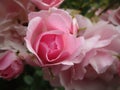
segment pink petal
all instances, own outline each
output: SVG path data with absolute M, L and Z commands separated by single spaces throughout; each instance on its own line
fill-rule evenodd
M 6 51 L 3 56 L 3 57 L 0 58 L 0 70 L 4 70 L 5 69 L 9 66 L 16 60 L 17 60 L 17 58 L 15 54 L 16 53 L 14 53 L 10 51 Z
M 113 61 L 114 61 L 114 59 L 112 55 L 105 51 L 98 51 L 94 57 L 90 59 L 90 63 L 94 69 L 95 69 L 98 74 L 101 73 L 105 72 L 110 65 L 112 65 Z

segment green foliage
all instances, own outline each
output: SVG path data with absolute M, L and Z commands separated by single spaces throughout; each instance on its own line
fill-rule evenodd
M 32 84 L 34 80 L 30 75 L 25 75 L 24 78 L 24 82 L 28 85 L 32 85 Z
M 103 12 L 107 10 L 107 9 L 116 8 L 114 7 L 119 7 L 120 5 L 120 0 L 65 0 L 61 7 L 67 9 L 67 8 L 80 10 L 82 15 L 86 16 L 90 18 L 94 16 L 95 12 L 100 8 L 103 9 Z

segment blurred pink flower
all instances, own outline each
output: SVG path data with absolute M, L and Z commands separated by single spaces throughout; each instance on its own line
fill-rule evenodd
M 110 21 L 115 25 L 120 25 L 120 7 L 117 9 L 112 11 L 114 12 L 110 14 L 109 17 L 109 21 Z
M 32 57 L 34 56 L 32 55 L 31 54 L 27 52 L 27 49 L 25 45 L 24 44 L 24 38 L 26 33 L 27 27 L 26 28 L 27 23 L 28 19 L 28 13 L 34 9 L 34 6 L 32 6 L 29 0 L 2 0 L 0 3 L 1 6 L 0 11 L 1 12 L 0 19 L 0 50 L 4 50 L 9 51 L 9 50 L 13 52 L 18 54 L 19 58 L 20 58 L 25 61 L 26 61 L 27 64 L 29 64 L 29 62 L 27 62 L 27 60 L 32 61 L 31 58 Z M 25 24 L 26 24 L 26 25 L 22 25 Z M 36 59 L 35 61 L 37 61 Z M 5 12 L 2 12 L 3 11 Z
M 48 9 L 52 7 L 57 7 L 65 0 L 30 0 L 40 9 L 45 9 L 43 10 Z
M 0 76 L 1 78 L 9 80 L 17 77 L 22 73 L 23 69 L 23 64 L 20 58 L 16 56 L 17 55 L 13 52 L 9 51 L 4 51 L 0 53 Z
M 82 37 L 76 38 L 76 36 L 72 34 L 71 35 L 71 31 L 73 31 L 73 24 L 72 19 L 67 12 L 63 11 L 64 10 L 56 9 L 53 8 L 48 11 L 42 10 L 44 11 L 30 13 L 29 18 L 30 21 L 28 27 L 27 35 L 25 39 L 26 41 L 27 47 L 29 50 L 31 52 L 36 55 L 39 60 L 39 61 L 41 64 L 41 66 L 46 66 L 60 64 L 66 64 L 70 65 L 74 63 L 75 62 L 80 62 L 73 59 L 73 58 L 78 55 L 75 54 L 79 53 L 84 42 L 84 38 Z M 35 23 L 37 24 L 34 24 Z
M 97 73 L 98 74 L 100 74 L 106 72 L 107 69 L 117 61 L 115 60 L 117 60 L 119 59 L 115 56 L 119 55 L 120 49 L 119 44 L 120 46 L 120 35 L 118 31 L 118 30 L 115 29 L 117 28 L 112 25 L 102 21 L 101 21 L 91 27 L 88 28 L 90 29 L 87 29 L 83 35 L 84 35 L 86 42 L 84 51 L 86 52 L 85 60 L 83 60 L 85 66 L 90 64 Z
M 107 12 L 101 13 L 102 11 L 102 9 L 98 9 L 95 13 L 99 18 L 105 21 L 109 21 L 109 16 L 113 13 L 113 9 L 112 11 L 111 9 L 106 11 Z M 100 12 L 101 14 L 99 17 Z
M 24 38 L 26 31 L 26 27 L 25 27 L 14 22 L 12 21 L 14 20 L 9 19 L 5 19 L 2 21 L 0 21 L 0 38 L 1 36 L 0 45 L 0 49 L 5 50 L 10 50 L 15 52 L 19 51 L 24 52 L 22 51 L 27 51 L 27 50 L 24 45 L 23 42 L 24 44 Z
M 28 14 L 29 12 L 34 10 L 35 8 L 36 7 L 32 5 L 32 2 L 31 4 L 29 0 L 1 0 L 0 3 L 0 20 L 7 18 L 5 19 L 11 19 L 20 23 L 21 24 L 23 24 L 27 22 L 28 20 Z
M 111 10 L 113 9 L 108 10 L 100 15 L 99 17 L 100 19 L 108 22 L 114 25 L 118 25 L 116 26 L 120 25 L 120 7 L 116 8 L 118 9 L 115 9 Z M 96 13 L 97 17 L 101 12 L 102 10 L 100 8 Z

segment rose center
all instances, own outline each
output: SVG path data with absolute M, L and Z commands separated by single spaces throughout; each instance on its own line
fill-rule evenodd
M 44 55 L 46 59 L 52 60 L 57 58 L 61 52 L 62 51 L 63 43 L 62 39 L 60 35 L 55 35 L 51 34 L 53 35 L 46 35 L 42 37 L 41 41 L 42 45 L 41 43 L 42 47 L 41 49 L 40 47 L 41 51 L 40 49 L 41 53 L 44 49 L 45 53 L 44 54 L 46 55 Z

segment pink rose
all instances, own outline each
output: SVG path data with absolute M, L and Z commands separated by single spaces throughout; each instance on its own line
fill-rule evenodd
M 83 37 L 75 38 L 77 37 L 72 34 L 71 35 L 71 31 L 73 31 L 73 24 L 72 19 L 67 12 L 66 12 L 62 10 L 56 9 L 52 9 L 48 11 L 43 11 L 31 13 L 29 16 L 30 22 L 29 22 L 27 34 L 25 39 L 26 41 L 27 47 L 32 53 L 36 55 L 39 60 L 39 61 L 41 64 L 41 66 L 55 65 L 58 64 L 66 64 L 70 65 L 74 63 L 72 62 L 77 62 L 77 60 L 75 59 L 74 59 L 80 51 L 84 41 Z
M 85 49 L 84 51 L 87 53 L 85 57 L 84 64 L 86 65 L 90 64 L 98 74 L 103 73 L 112 65 L 115 64 L 112 62 L 116 62 L 117 58 L 118 57 L 114 57 L 118 55 L 119 55 L 120 49 L 119 44 L 120 46 L 120 35 L 118 31 L 113 25 L 109 24 L 108 24 L 105 22 L 101 21 L 99 22 L 93 26 L 89 27 L 90 28 L 86 30 L 84 34 L 83 34 L 86 40 Z
M 6 51 L 0 54 L 0 76 L 1 78 L 9 80 L 15 78 L 20 74 L 22 73 L 23 69 L 23 64 L 21 60 L 15 55 L 16 54 L 10 51 Z
M 113 13 L 109 16 L 109 20 L 114 24 L 116 25 L 120 25 L 120 6 L 118 9 L 113 11 Z
M 81 79 L 90 77 L 90 79 L 93 78 L 95 78 L 101 75 L 102 74 L 108 73 L 110 74 L 105 74 L 108 76 L 103 79 L 106 80 L 111 80 L 114 76 L 115 73 L 117 73 L 117 65 L 115 65 L 118 60 L 119 59 L 115 56 L 119 55 L 120 49 L 119 44 L 120 46 L 120 35 L 118 31 L 114 26 L 105 22 L 101 21 L 91 26 L 90 26 L 84 31 L 83 35 L 85 38 L 85 43 L 83 51 L 85 52 L 85 54 L 84 58 L 81 63 L 82 64 L 74 65 L 73 69 L 71 69 L 72 73 L 71 73 L 75 80 L 76 79 Z M 112 69 L 114 65 L 115 69 L 110 71 L 111 72 L 107 72 L 111 67 Z M 92 67 L 93 70 L 89 72 L 89 64 L 91 68 Z M 103 78 L 102 76 L 101 78 Z M 93 73 L 90 73 L 91 72 Z
M 30 0 L 40 9 L 49 9 L 51 7 L 57 7 L 65 0 Z

